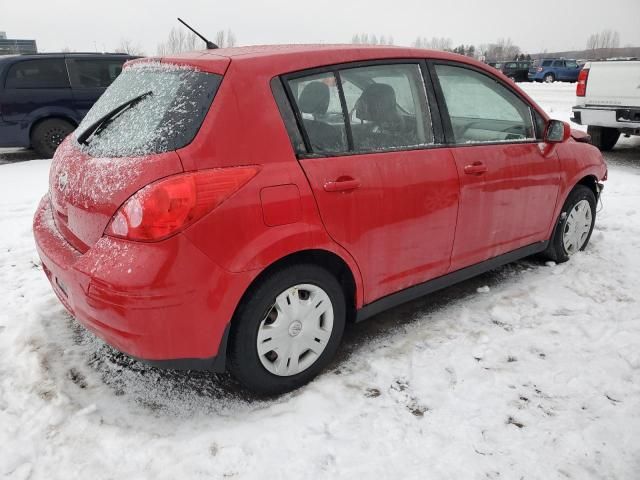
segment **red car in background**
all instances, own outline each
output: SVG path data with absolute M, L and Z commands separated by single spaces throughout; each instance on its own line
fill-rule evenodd
M 552 120 L 512 82 L 493 69 L 467 57 L 418 49 L 387 47 L 297 45 L 234 48 L 132 61 L 55 153 L 50 172 L 50 188 L 34 216 L 34 234 L 44 270 L 61 302 L 84 326 L 121 351 L 154 364 L 174 368 L 229 370 L 250 390 L 268 394 L 286 392 L 311 380 L 330 362 L 338 348 L 346 321 L 360 321 L 388 308 L 517 259 L 540 252 L 559 263 L 588 245 L 607 168 L 598 150 L 562 122 Z

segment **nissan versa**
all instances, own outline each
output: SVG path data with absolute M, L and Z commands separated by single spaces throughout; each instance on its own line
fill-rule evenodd
M 297 388 L 314 378 L 335 356 L 347 321 L 360 321 L 383 310 L 512 261 L 540 252 L 559 263 L 586 247 L 594 225 L 597 201 L 608 171 L 600 153 L 581 132 L 572 132 L 566 123 L 549 119 L 539 106 L 501 73 L 467 57 L 426 50 L 389 47 L 296 45 L 209 50 L 169 58 L 132 60 L 57 151 L 51 165 L 49 190 L 34 216 L 34 233 L 43 268 L 63 305 L 87 328 L 120 351 L 162 367 L 230 371 L 248 390 L 271 395 Z

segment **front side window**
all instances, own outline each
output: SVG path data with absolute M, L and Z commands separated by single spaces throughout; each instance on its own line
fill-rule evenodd
M 533 140 L 535 136 L 530 107 L 511 91 L 494 79 L 484 74 L 466 68 L 447 65 L 436 65 L 436 71 L 442 89 L 452 128 L 455 144 L 462 144 L 524 141 Z
M 553 67 L 564 67 L 564 61 L 558 60 L 557 60 L 553 62 Z
M 6 88 L 24 89 L 37 89 L 67 88 L 70 86 L 66 66 L 63 58 L 58 59 L 44 59 L 30 60 L 18 62 L 11 66 L 7 74 L 5 85 Z
M 67 59 L 72 85 L 75 88 L 106 88 L 115 80 L 122 70 L 124 59 L 120 60 L 98 59 Z
M 379 151 L 406 148 L 417 148 L 434 142 L 424 83 L 419 64 L 393 64 L 337 69 L 331 72 L 300 77 L 289 80 L 288 84 L 311 148 L 311 153 L 320 154 Z

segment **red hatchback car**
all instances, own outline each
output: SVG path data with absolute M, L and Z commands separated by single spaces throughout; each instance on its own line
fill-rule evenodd
M 499 72 L 469 58 L 441 52 L 405 48 L 349 46 L 268 46 L 211 50 L 169 58 L 133 60 L 54 155 L 49 188 L 34 217 L 34 234 L 44 269 L 61 303 L 87 328 L 118 349 L 134 357 L 170 368 L 229 370 L 246 388 L 269 395 L 295 389 L 315 377 L 336 354 L 346 321 L 360 321 L 383 310 L 522 257 L 542 252 L 559 263 L 586 246 L 594 225 L 597 202 L 607 170 L 600 152 L 565 123 L 551 120 L 526 94 Z

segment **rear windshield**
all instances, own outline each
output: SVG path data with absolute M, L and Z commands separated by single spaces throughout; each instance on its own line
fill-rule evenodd
M 169 151 L 184 147 L 193 140 L 204 119 L 222 79 L 220 75 L 200 72 L 191 68 L 155 62 L 135 64 L 123 71 L 93 106 L 76 130 L 75 137 L 79 139 L 84 132 L 106 115 L 136 97 L 142 98 L 105 123 L 103 127 L 88 137 L 82 149 L 93 157 L 113 157 L 138 156 Z

